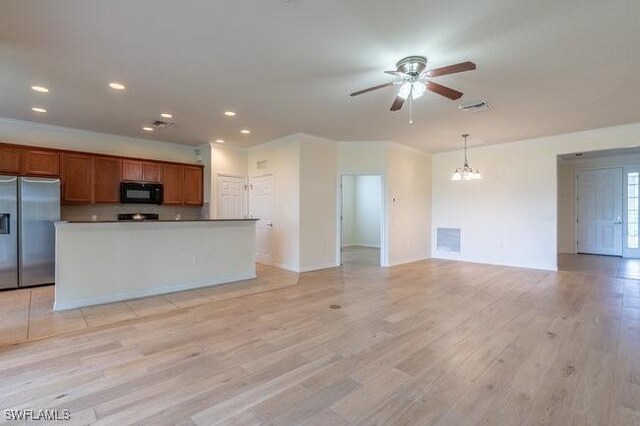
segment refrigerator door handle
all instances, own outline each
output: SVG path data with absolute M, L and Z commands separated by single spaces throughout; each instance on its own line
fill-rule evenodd
M 11 227 L 10 225 L 11 217 L 10 213 L 0 213 L 0 235 L 6 235 L 11 234 Z

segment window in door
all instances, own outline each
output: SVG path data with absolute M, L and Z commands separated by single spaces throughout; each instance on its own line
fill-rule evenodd
M 640 173 L 636 172 L 628 172 L 627 177 L 627 247 L 631 249 L 638 249 L 639 247 L 638 225 L 639 219 L 639 197 Z

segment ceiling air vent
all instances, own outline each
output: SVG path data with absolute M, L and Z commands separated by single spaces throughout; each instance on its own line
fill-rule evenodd
M 490 109 L 490 105 L 484 100 L 481 101 L 467 104 L 461 105 L 459 107 L 462 111 L 470 113 L 474 113 L 487 110 Z
M 152 122 L 152 126 L 158 129 L 171 129 L 175 127 L 176 125 L 176 123 L 165 122 L 160 120 L 156 120 Z

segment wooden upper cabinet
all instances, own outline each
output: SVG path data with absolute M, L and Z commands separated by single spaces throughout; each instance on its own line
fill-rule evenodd
M 122 180 L 127 181 L 134 181 L 139 182 L 143 180 L 142 166 L 142 162 L 140 161 L 124 159 L 122 162 Z
M 121 166 L 122 160 L 118 158 L 106 157 L 95 157 L 93 161 L 93 170 L 94 194 L 93 201 L 96 203 L 120 203 L 120 198 Z
M 196 206 L 203 205 L 203 168 L 198 166 L 184 166 L 184 205 L 194 205 Z
M 185 167 L 181 165 L 163 164 L 162 167 L 162 180 L 164 192 L 164 200 L 163 204 L 170 205 L 178 205 L 183 204 L 184 173 Z
M 25 149 L 24 154 L 24 174 L 29 175 L 52 176 L 59 176 L 60 172 L 60 156 L 58 152 L 32 149 Z
M 21 168 L 22 148 L 17 147 L 0 146 L 0 173 L 19 174 L 21 173 Z
M 161 182 L 161 167 L 159 163 L 143 162 L 142 165 L 142 177 L 144 182 L 159 183 Z
M 61 167 L 63 186 L 63 202 L 68 203 L 72 203 L 85 204 L 93 202 L 93 157 L 90 155 L 70 153 L 63 153 L 61 156 Z
M 138 160 L 122 159 L 122 180 L 126 181 L 145 182 L 159 183 L 161 180 L 161 166 L 159 163 L 139 161 Z

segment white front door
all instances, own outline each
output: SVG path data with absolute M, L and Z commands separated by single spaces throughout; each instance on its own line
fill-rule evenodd
M 578 173 L 578 215 L 577 219 L 578 231 L 578 253 L 622 256 L 622 249 L 623 181 L 623 175 L 622 168 L 608 168 L 604 169 L 585 170 Z
M 273 209 L 273 186 L 274 184 L 273 175 L 266 175 L 251 178 L 250 191 L 250 199 L 249 204 L 251 217 L 258 219 L 256 226 L 256 258 L 257 262 L 269 265 L 272 265 L 272 243 L 273 225 L 272 221 Z
M 218 219 L 244 219 L 247 215 L 247 191 L 246 178 L 242 177 L 218 175 Z

